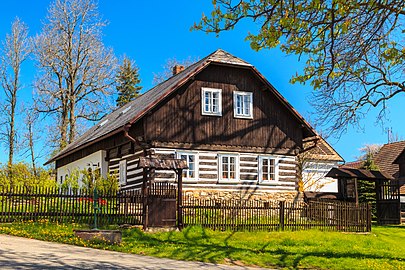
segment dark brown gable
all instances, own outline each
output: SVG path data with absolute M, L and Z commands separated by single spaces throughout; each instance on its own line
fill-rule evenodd
M 292 154 L 297 147 L 302 147 L 302 130 L 301 125 L 291 112 L 286 108 L 257 76 L 248 68 L 242 68 L 211 64 L 190 82 L 171 95 L 148 115 L 144 118 L 146 139 L 151 141 L 189 144 L 192 149 L 202 145 L 214 145 L 242 147 L 256 147 L 269 150 L 274 149 L 281 149 Z M 201 87 L 217 88 L 222 89 L 222 116 L 206 116 L 201 114 Z M 240 91 L 253 92 L 253 119 L 240 119 L 234 117 L 233 91 Z

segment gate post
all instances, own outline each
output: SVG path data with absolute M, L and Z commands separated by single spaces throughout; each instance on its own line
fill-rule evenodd
M 178 225 L 178 229 L 181 230 L 183 226 L 183 222 L 182 201 L 183 203 L 182 194 L 182 169 L 178 169 L 177 171 L 178 179 L 178 186 L 177 191 L 178 189 L 177 204 L 177 213 Z
M 148 172 L 147 168 L 143 168 L 143 176 L 142 193 L 143 211 L 142 209 L 143 228 L 144 232 L 147 228 L 148 222 L 148 209 L 147 205 L 148 201 L 148 188 L 147 184 L 148 180 Z
M 366 230 L 367 232 L 371 232 L 371 204 L 369 203 L 367 203 L 367 221 Z
M 284 221 L 285 217 L 284 219 L 285 213 L 285 201 L 280 201 L 279 204 L 279 216 L 280 228 L 283 232 L 284 228 Z

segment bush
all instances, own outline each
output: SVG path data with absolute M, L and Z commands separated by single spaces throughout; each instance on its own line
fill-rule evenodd
M 56 182 L 52 173 L 52 170 L 47 170 L 43 168 L 37 168 L 35 173 L 32 167 L 25 163 L 21 162 L 12 165 L 11 168 L 7 165 L 0 166 L 0 187 L 20 187 L 31 188 L 35 186 L 52 187 L 56 187 Z

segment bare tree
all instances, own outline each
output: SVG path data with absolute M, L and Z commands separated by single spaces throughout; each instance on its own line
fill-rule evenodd
M 113 92 L 112 88 L 117 61 L 111 49 L 106 48 L 102 41 L 102 29 L 106 24 L 100 17 L 97 11 L 97 5 L 91 0 L 57 0 L 51 4 L 41 34 L 35 38 L 35 48 L 34 52 L 40 72 L 35 83 L 37 108 L 38 111 L 53 116 L 58 124 L 53 131 L 58 140 L 57 148 L 62 148 L 73 141 L 77 133 L 78 120 L 99 120 L 101 116 L 113 107 L 112 101 L 107 103 L 107 97 L 111 96 Z
M 25 158 L 29 158 L 31 163 L 33 175 L 36 177 L 38 176 L 37 161 L 38 158 L 42 157 L 41 151 L 37 151 L 37 144 L 38 140 L 42 138 L 41 133 L 38 128 L 38 123 L 40 119 L 39 114 L 35 109 L 35 105 L 33 105 L 33 108 L 25 109 L 25 117 L 24 121 L 25 131 L 22 137 L 22 145 L 24 146 L 24 150 L 22 154 Z
M 6 39 L 2 46 L 2 50 L 0 72 L 0 81 L 5 95 L 5 99 L 1 105 L 1 112 L 3 115 L 2 119 L 4 121 L 0 131 L 0 138 L 5 142 L 8 147 L 8 167 L 11 169 L 16 148 L 16 140 L 17 136 L 16 127 L 16 110 L 18 93 L 21 89 L 20 76 L 20 70 L 23 63 L 27 58 L 30 52 L 30 47 L 28 33 L 28 27 L 23 22 L 16 18 L 12 24 L 11 33 L 6 35 Z
M 158 73 L 154 73 L 153 76 L 153 84 L 157 85 L 158 84 L 164 81 L 173 76 L 173 67 L 177 65 L 181 65 L 182 66 L 187 67 L 198 61 L 199 59 L 188 57 L 189 58 L 183 60 L 179 60 L 175 58 L 171 58 L 167 60 L 165 64 L 163 66 L 163 71 Z
M 359 161 L 365 161 L 369 158 L 373 159 L 375 155 L 376 154 L 378 153 L 382 146 L 383 145 L 377 144 L 364 144 L 363 147 L 360 148 L 359 151 L 362 154 L 359 156 L 355 158 Z

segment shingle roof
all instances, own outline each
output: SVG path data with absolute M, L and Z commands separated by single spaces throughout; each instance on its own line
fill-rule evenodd
M 363 167 L 364 161 L 360 160 L 356 161 L 350 162 L 348 162 L 338 167 L 340 168 L 344 168 L 361 169 Z
M 394 162 L 400 154 L 404 151 L 405 147 L 405 141 L 398 141 L 400 142 L 396 142 L 383 145 L 379 151 L 374 157 L 374 161 L 375 163 L 379 168 L 381 170 L 396 178 L 399 176 L 399 166 L 398 164 L 394 164 Z
M 178 74 L 171 77 L 167 80 L 159 84 L 132 101 L 117 109 L 108 115 L 101 119 L 99 123 L 92 127 L 75 141 L 68 145 L 51 159 L 45 163 L 48 164 L 72 153 L 73 152 L 104 138 L 122 131 L 126 124 L 132 124 L 139 120 L 142 116 L 155 106 L 166 97 L 211 63 L 216 63 L 240 66 L 250 68 L 268 84 L 274 92 L 287 107 L 304 125 L 311 134 L 316 135 L 315 131 L 303 118 L 277 91 L 252 65 L 245 61 L 232 55 L 225 51 L 219 49 L 206 57 L 188 67 L 183 71 Z
M 397 179 L 399 175 L 399 166 L 396 162 L 398 158 L 405 150 L 405 141 L 400 141 L 398 142 L 384 144 L 376 154 L 375 154 L 373 159 L 375 164 L 378 166 L 379 170 L 384 172 Z M 340 168 L 349 168 L 360 169 L 363 165 L 364 161 L 352 161 L 354 162 L 349 162 L 340 166 Z
M 394 178 L 393 177 L 386 173 L 382 171 L 371 171 L 363 169 L 343 168 L 332 168 L 326 175 L 326 177 L 337 178 L 356 178 L 362 180 L 391 180 Z
M 345 160 L 336 152 L 336 150 L 331 147 L 325 139 L 320 136 L 316 136 L 318 137 L 311 139 L 304 142 L 304 149 L 308 149 L 308 158 L 312 159 L 321 160 L 326 160 L 342 162 Z

